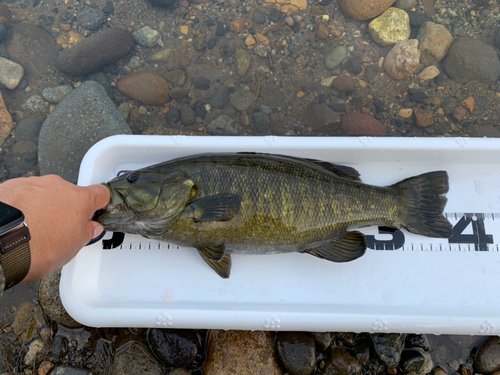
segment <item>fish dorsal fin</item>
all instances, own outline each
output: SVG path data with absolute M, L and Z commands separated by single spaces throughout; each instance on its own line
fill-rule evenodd
M 199 250 L 205 248 L 202 246 L 198 248 L 199 253 L 203 259 L 220 277 L 225 278 L 229 278 L 232 263 L 230 254 L 226 254 L 218 261 L 213 260 L 207 257 L 206 253 L 202 250 Z
M 224 245 L 208 245 L 206 246 L 201 246 L 197 247 L 197 248 L 201 255 L 201 253 L 203 253 L 202 257 L 218 262 L 223 258 L 225 253 L 225 249 Z
M 345 233 L 345 234 L 326 243 L 305 251 L 307 253 L 323 259 L 335 262 L 346 262 L 354 260 L 362 256 L 365 252 L 367 245 L 365 236 L 361 232 L 355 231 Z
M 333 173 L 339 177 L 349 179 L 356 181 L 361 181 L 359 172 L 354 168 L 347 166 L 332 163 L 324 161 L 313 159 L 304 159 L 315 164 L 328 171 Z
M 237 194 L 218 194 L 216 195 L 208 196 L 191 203 L 188 207 L 192 210 L 193 219 L 198 222 L 205 221 L 227 221 L 233 218 L 239 210 L 241 205 L 241 196 Z

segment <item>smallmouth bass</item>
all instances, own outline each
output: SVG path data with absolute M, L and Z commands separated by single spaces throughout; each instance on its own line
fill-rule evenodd
M 106 183 L 111 193 L 110 204 L 94 216 L 107 230 L 141 235 L 148 238 L 196 248 L 204 260 L 223 278 L 229 277 L 231 265 L 231 252 L 238 252 L 262 254 L 296 252 L 306 253 L 335 262 L 347 262 L 358 258 L 364 254 L 367 246 L 364 234 L 353 229 L 373 225 L 384 225 L 398 229 L 402 227 L 413 233 L 430 237 L 449 238 L 452 233 L 452 226 L 443 215 L 448 189 L 448 175 L 446 171 L 436 171 L 405 179 L 391 186 L 382 187 L 363 184 L 356 169 L 327 162 L 289 156 L 243 152 L 239 153 L 207 154 L 184 157 L 126 173 Z

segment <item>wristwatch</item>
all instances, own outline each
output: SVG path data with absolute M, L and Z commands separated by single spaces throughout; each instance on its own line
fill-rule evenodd
M 0 262 L 5 278 L 5 290 L 17 284 L 23 280 L 29 271 L 31 263 L 31 257 L 29 245 L 30 237 L 29 230 L 22 212 L 16 208 L 2 202 L 0 202 Z

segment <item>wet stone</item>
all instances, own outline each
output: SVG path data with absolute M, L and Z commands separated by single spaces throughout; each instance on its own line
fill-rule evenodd
M 158 31 L 154 30 L 148 26 L 145 26 L 133 32 L 132 35 L 133 38 L 136 43 L 144 47 L 152 47 L 156 46 L 158 41 L 161 37 L 161 35 Z
M 71 86 L 67 85 L 61 85 L 63 86 L 51 87 L 45 88 L 42 92 L 42 97 L 49 102 L 57 104 L 58 103 L 69 93 L 74 89 Z
M 111 375 L 126 375 L 133 374 L 156 375 L 162 375 L 163 371 L 159 363 L 158 363 L 144 346 L 135 342 L 130 342 L 118 349 L 116 354 L 111 372 Z
M 181 99 L 187 97 L 189 93 L 189 89 L 180 87 L 175 87 L 169 91 L 169 96 L 174 99 Z
M 370 354 L 371 342 L 370 338 L 368 334 L 362 333 L 362 334 L 357 335 L 355 344 L 353 348 L 355 355 L 356 359 L 358 359 L 362 364 L 366 364 L 370 359 Z
M 4 25 L 0 24 L 0 44 L 4 42 L 6 39 L 8 35 L 8 33 L 7 29 Z
M 49 375 L 92 375 L 92 371 L 85 369 L 81 369 L 66 365 L 60 365 L 62 366 L 57 366 L 52 369 L 48 374 Z
M 242 49 L 237 49 L 233 55 L 236 66 L 236 69 L 238 76 L 242 76 L 246 74 L 250 66 L 251 62 L 251 58 L 248 52 Z
M 229 103 L 230 97 L 230 91 L 228 86 L 223 86 L 218 88 L 210 100 L 210 105 L 214 108 L 218 109 L 222 109 Z
M 169 366 L 178 367 L 187 367 L 195 360 L 201 345 L 199 336 L 194 331 L 181 329 L 176 330 L 166 329 L 150 329 L 148 332 L 148 343 L 151 349 L 157 358 Z
M 462 121 L 465 117 L 467 113 L 467 111 L 463 106 L 459 105 L 458 106 L 454 108 L 451 114 L 452 119 L 456 122 L 458 122 Z
M 195 120 L 195 114 L 191 107 L 187 106 L 183 106 L 180 110 L 180 120 L 182 124 L 186 126 L 194 124 Z
M 313 332 L 311 333 L 315 341 L 317 348 L 319 351 L 323 351 L 327 349 L 330 345 L 333 340 L 334 336 L 335 335 L 329 332 Z
M 302 116 L 305 124 L 313 129 L 318 129 L 322 127 L 327 126 L 335 125 L 340 123 L 340 114 L 332 110 L 328 105 L 324 104 L 317 104 L 309 106 L 304 112 Z
M 110 98 L 110 99 L 114 100 L 113 89 L 109 80 L 107 76 L 102 72 L 98 72 L 92 74 L 88 76 L 88 80 L 94 81 L 102 85 L 106 91 L 106 92 Z
M 186 77 L 183 71 L 179 69 L 176 69 L 165 74 L 164 77 L 172 86 L 183 86 L 186 80 Z
M 492 336 L 485 341 L 479 348 L 476 355 L 474 362 L 474 367 L 478 373 L 489 374 L 500 370 L 500 337 L 496 336 Z
M 314 371 L 316 362 L 316 355 L 314 339 L 311 334 L 304 332 L 278 332 L 276 339 L 276 346 L 279 357 L 285 368 L 293 375 L 309 375 Z
M 361 365 L 357 359 L 353 355 L 352 351 L 346 348 L 338 347 L 334 347 L 328 354 L 325 365 L 323 369 L 322 375 L 353 375 L 361 373 Z
M 203 77 L 199 77 L 195 82 L 195 88 L 201 90 L 208 90 L 210 86 L 210 82 L 207 78 Z
M 225 115 L 221 115 L 208 124 L 206 128 L 207 132 L 212 135 L 238 135 L 240 131 L 240 126 L 229 116 Z
M 269 20 L 275 23 L 278 23 L 281 19 L 281 13 L 277 9 L 273 7 L 270 11 L 269 14 Z
M 156 74 L 147 72 L 137 71 L 124 77 L 118 82 L 117 86 L 120 92 L 125 95 L 137 100 L 145 104 L 156 106 L 164 104 L 169 100 L 169 96 L 170 86 L 164 78 Z
M 357 58 L 353 57 L 347 60 L 346 67 L 347 69 L 350 73 L 358 75 L 358 74 L 362 73 L 363 69 L 363 68 L 360 62 Z
M 199 117 L 202 119 L 204 119 L 207 114 L 207 110 L 204 103 L 202 101 L 198 100 L 199 101 L 196 101 L 193 107 L 193 109 L 197 117 Z
M 61 358 L 65 358 L 68 353 L 68 342 L 67 338 L 60 335 L 58 335 L 54 337 L 52 341 L 52 345 L 50 350 L 50 354 L 53 359 L 54 360 L 58 360 Z
M 270 120 L 268 115 L 262 112 L 255 112 L 257 113 L 253 113 L 253 117 L 257 131 L 261 134 L 267 134 L 270 124 Z
M 20 339 L 24 341 L 28 341 L 34 338 L 38 337 L 38 332 L 41 332 L 46 325 L 44 316 L 40 306 L 36 305 L 28 301 L 21 304 L 17 310 L 14 319 L 12 326 L 14 334 Z
M 106 16 L 103 11 L 92 7 L 88 7 L 79 12 L 77 16 L 77 21 L 80 26 L 87 30 L 93 31 L 97 30 L 103 26 L 106 20 Z
M 18 141 L 23 140 L 31 141 L 36 142 L 43 122 L 36 118 L 32 117 L 28 117 L 23 119 L 18 122 L 14 129 L 14 133 L 15 137 Z
M 249 110 L 249 108 L 253 105 L 255 97 L 255 94 L 254 94 L 248 90 L 241 90 L 234 93 L 232 93 L 230 98 L 230 102 L 235 108 L 236 109 L 241 112 Z
M 253 20 L 258 24 L 264 24 L 266 22 L 266 18 L 265 15 L 259 12 L 257 12 L 253 14 Z
M 165 117 L 167 124 L 169 124 L 169 125 L 177 123 L 180 119 L 180 111 L 176 108 L 171 108 L 169 112 L 167 113 Z
M 342 132 L 348 135 L 355 136 L 386 136 L 387 131 L 384 125 L 379 121 L 372 116 L 368 114 L 360 113 L 349 113 L 343 117 L 341 121 L 341 128 Z
M 356 87 L 357 83 L 356 82 L 353 78 L 345 76 L 341 76 L 336 78 L 332 81 L 333 88 L 334 87 L 337 91 L 342 92 L 348 92 L 353 91 Z
M 345 47 L 341 46 L 338 46 L 331 52 L 325 57 L 325 67 L 328 69 L 332 70 L 336 68 L 342 61 L 347 55 L 347 51 Z
M 401 370 L 407 373 L 410 372 L 419 372 L 424 364 L 425 360 L 424 356 L 419 352 L 415 350 L 406 350 L 401 353 L 401 359 L 399 363 Z
M 373 343 L 374 347 L 376 353 L 380 359 L 388 368 L 392 368 L 397 366 L 401 358 L 401 352 L 403 348 L 405 338 L 405 334 L 393 333 L 376 333 L 370 335 Z

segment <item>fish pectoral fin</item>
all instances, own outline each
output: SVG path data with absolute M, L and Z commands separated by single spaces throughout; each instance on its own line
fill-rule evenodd
M 199 250 L 206 247 L 198 247 L 199 253 L 203 259 L 220 277 L 225 278 L 229 278 L 232 263 L 230 254 L 224 254 L 222 258 L 218 261 L 213 260 L 209 258 L 203 250 Z
M 200 253 L 205 260 L 205 258 L 207 259 L 218 262 L 222 260 L 225 254 L 225 246 L 223 245 L 209 245 L 205 246 L 198 246 L 197 248 Z
M 323 259 L 335 262 L 346 262 L 354 260 L 362 256 L 365 252 L 367 245 L 365 236 L 360 231 L 345 232 L 345 234 L 326 243 L 305 251 L 307 253 Z
M 242 199 L 240 195 L 236 194 L 218 194 L 216 195 L 208 196 L 191 203 L 189 206 L 192 209 L 194 221 L 198 222 L 203 221 L 227 221 L 233 218 L 240 209 Z

